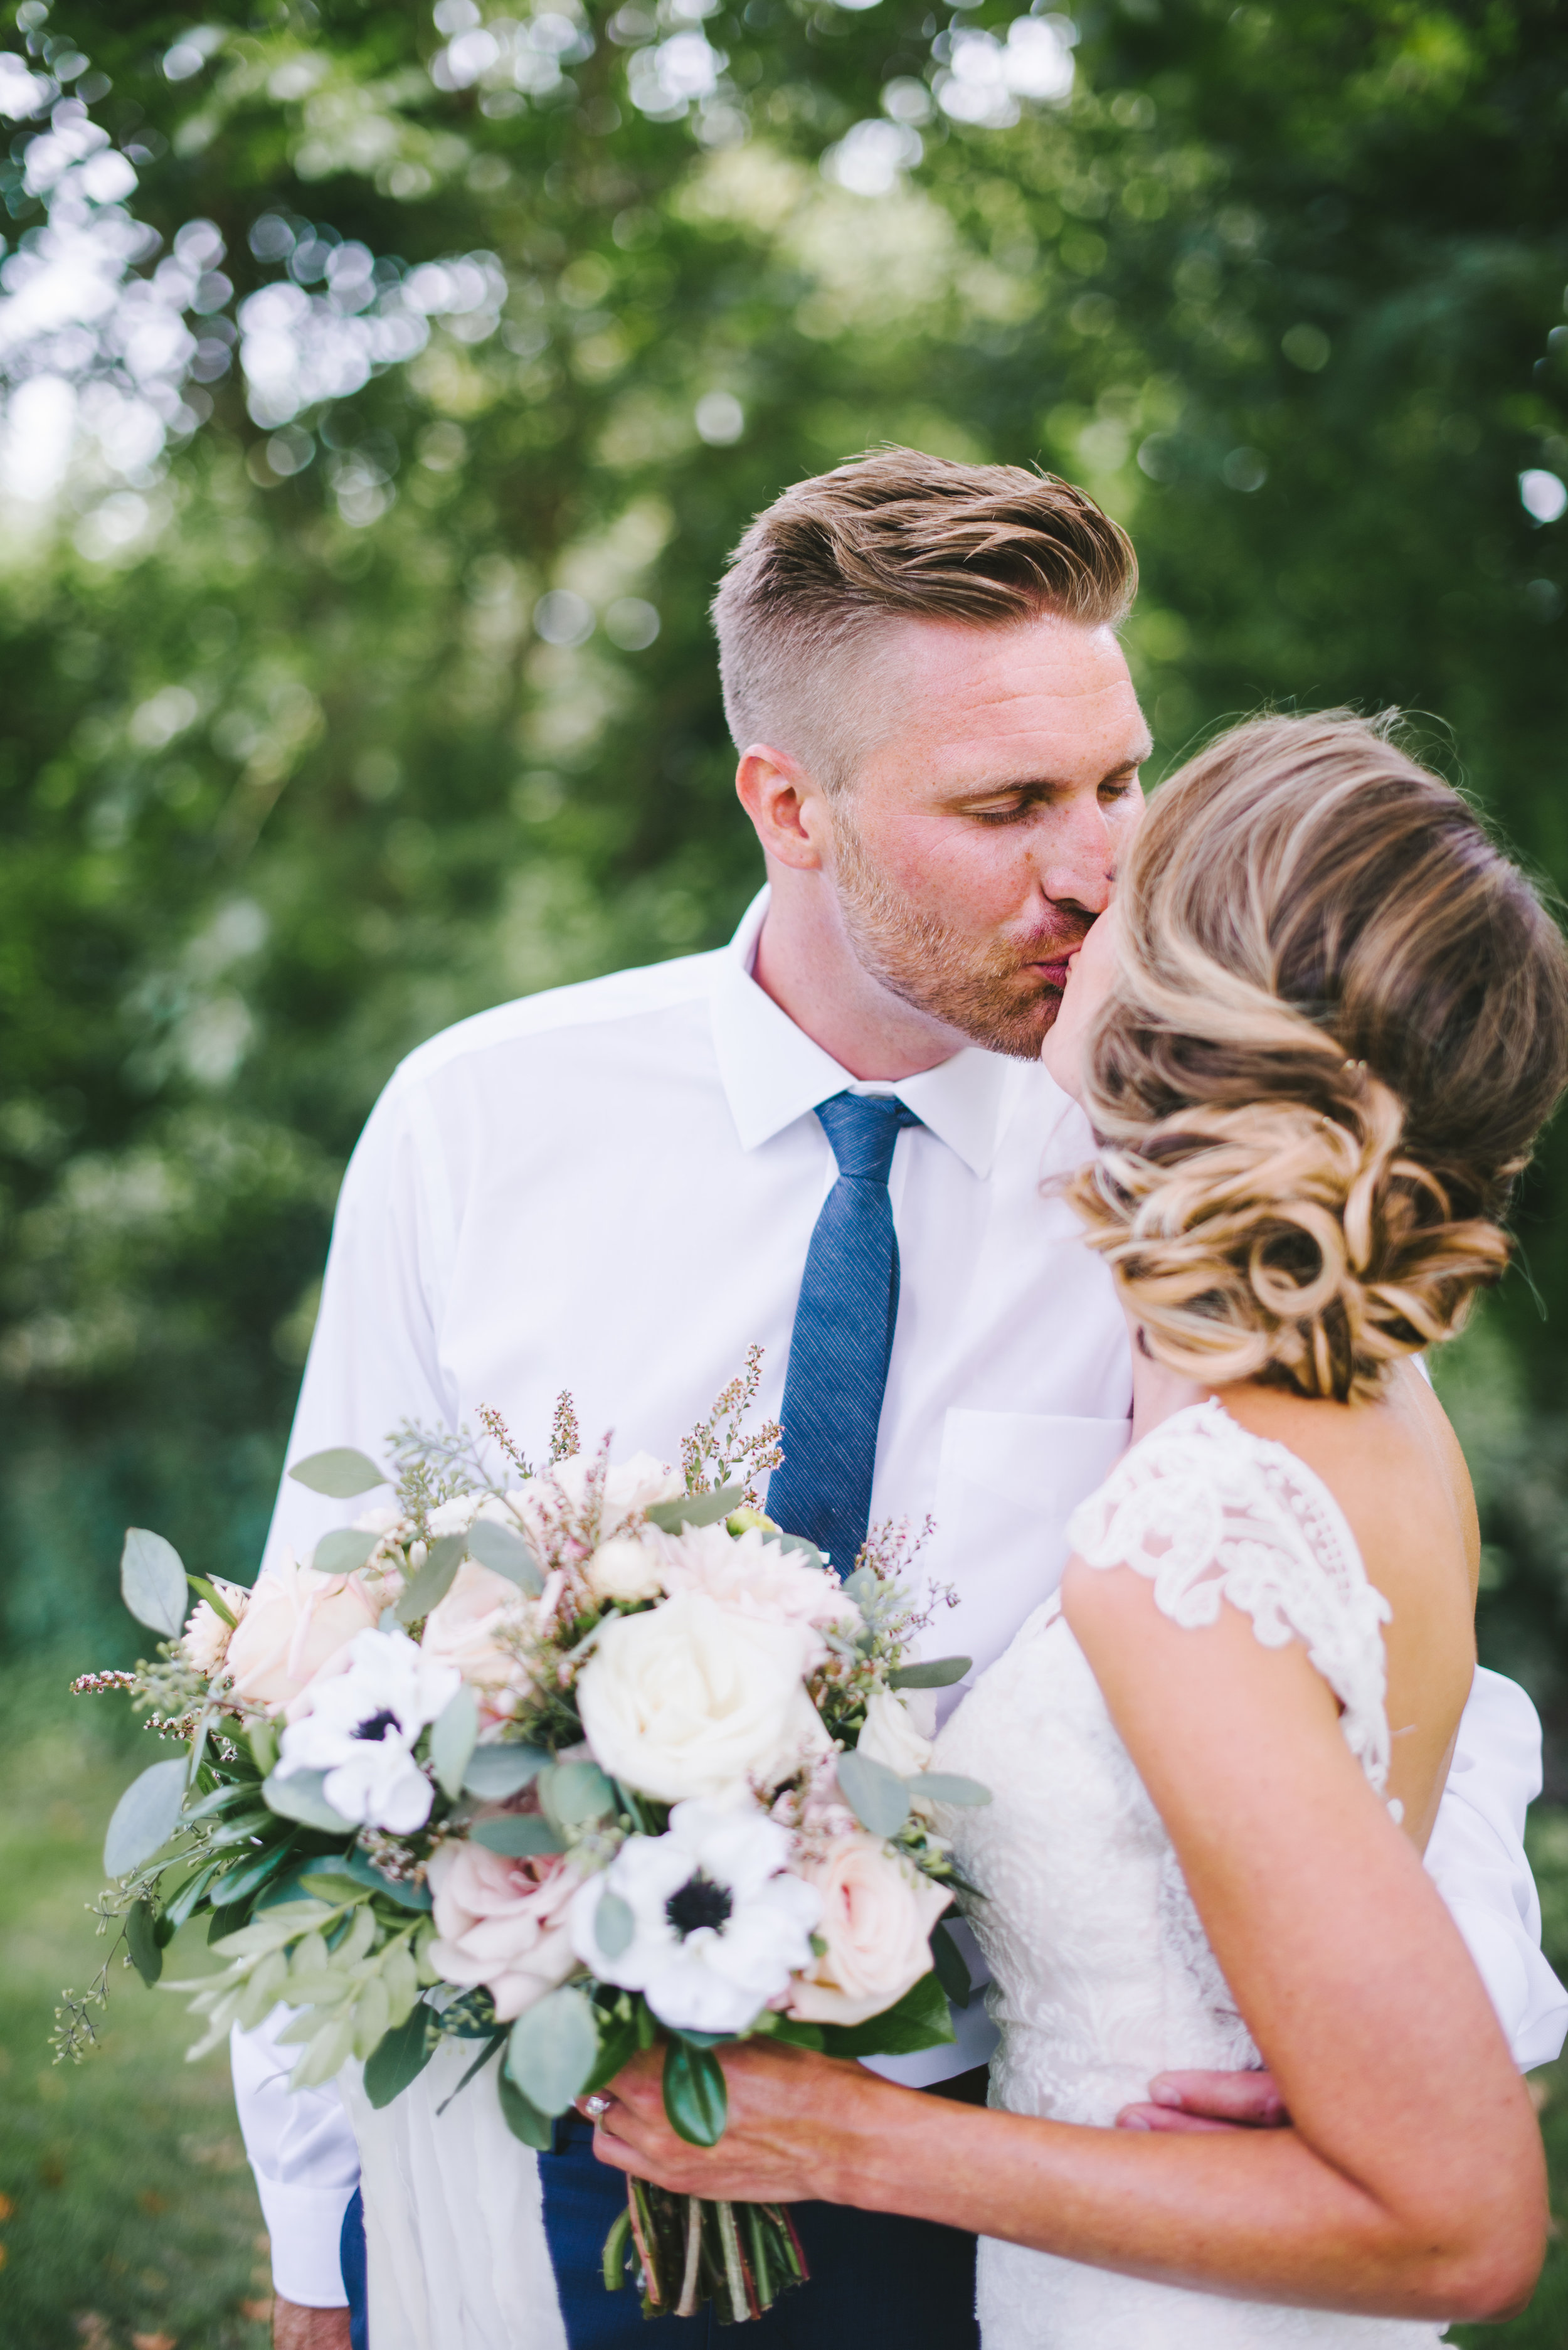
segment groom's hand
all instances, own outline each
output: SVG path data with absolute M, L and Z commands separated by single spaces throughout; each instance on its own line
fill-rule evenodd
M 300 2305 L 275 2295 L 273 2313 L 273 2350 L 350 2350 L 349 2311 L 345 2307 L 323 2308 Z
M 1209 2132 L 1241 2127 L 1286 2127 L 1291 2121 L 1272 2074 L 1265 2071 L 1222 2072 L 1193 2070 L 1164 2072 L 1149 2083 L 1149 2101 L 1127 2106 L 1116 2116 L 1116 2127 L 1174 2133 Z

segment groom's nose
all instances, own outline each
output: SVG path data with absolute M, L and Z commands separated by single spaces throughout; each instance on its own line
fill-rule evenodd
M 1061 799 L 1048 811 L 1046 819 L 1032 829 L 1031 854 L 1035 878 L 1043 896 L 1054 904 L 1072 903 L 1096 916 L 1109 904 L 1119 844 L 1118 833 L 1096 793 L 1092 792 Z

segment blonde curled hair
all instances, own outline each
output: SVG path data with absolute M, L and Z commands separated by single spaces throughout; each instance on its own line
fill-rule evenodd
M 1091 1036 L 1086 1106 L 1104 1147 L 1067 1188 L 1094 1246 L 1108 1259 L 1154 1357 L 1210 1386 L 1251 1378 L 1344 1401 L 1375 1396 L 1395 1358 L 1455 1335 L 1478 1288 L 1500 1278 L 1511 1251 L 1501 1222 L 1537 1134 L 1568 1081 L 1568 956 L 1556 923 L 1465 800 L 1391 740 L 1391 723 L 1334 712 L 1303 719 L 1266 718 L 1231 728 L 1162 787 L 1139 829 L 1118 889 L 1123 969 Z

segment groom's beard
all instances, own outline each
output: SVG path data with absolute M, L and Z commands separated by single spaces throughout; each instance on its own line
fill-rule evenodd
M 1033 1061 L 1059 1008 L 1062 993 L 1033 966 L 1043 961 L 1064 959 L 1080 946 L 1090 925 L 1063 910 L 1058 930 L 1021 940 L 971 941 L 936 916 L 913 908 L 867 857 L 853 826 L 839 816 L 835 889 L 851 947 L 863 967 L 900 1000 L 957 1030 L 990 1050 Z

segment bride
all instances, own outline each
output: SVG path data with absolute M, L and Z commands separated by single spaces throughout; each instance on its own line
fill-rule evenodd
M 1090 1243 L 1111 1262 L 1139 1340 L 1134 1447 L 1074 1520 L 1066 1577 L 948 1723 L 935 1765 L 984 1779 L 994 1804 L 950 1819 L 1002 2030 L 987 2111 L 936 2102 L 820 2056 L 750 2045 L 726 2057 L 732 2120 L 711 2154 L 683 2146 L 663 2122 L 651 2064 L 623 2074 L 596 2135 L 600 2158 L 686 2191 L 770 2199 L 824 2199 L 976 2229 L 985 2350 L 1177 2350 L 1435 2343 L 1449 2322 L 1505 2317 L 1530 2296 L 1548 2223 L 1541 2148 L 1529 2102 L 1461 1940 L 1420 1864 L 1471 1676 L 1478 1527 L 1460 1450 L 1415 1357 L 1458 1329 L 1473 1293 L 1502 1272 L 1510 1191 L 1568 1075 L 1568 958 L 1540 901 L 1461 798 L 1364 723 L 1332 716 L 1240 725 L 1165 785 L 1136 838 L 1116 910 L 1090 933 L 1047 1054 L 1055 1079 L 1083 1096 L 1104 1147 L 1071 1189 Z M 1287 2127 L 1165 2134 L 1136 2103 L 1163 2069 L 1266 2064 L 1290 2116 Z

